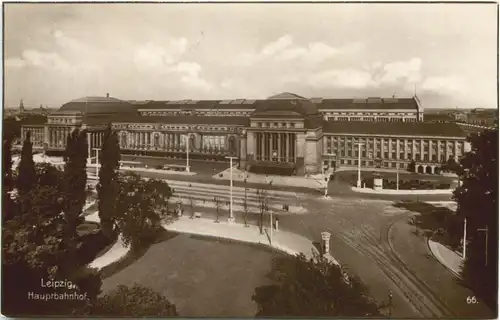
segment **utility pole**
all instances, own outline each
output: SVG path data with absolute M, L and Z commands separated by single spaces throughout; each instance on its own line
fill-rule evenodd
M 363 143 L 359 142 L 357 143 L 358 147 L 358 175 L 357 184 L 357 188 L 361 188 L 361 172 L 360 174 L 361 168 L 361 146 L 365 144 Z
M 392 292 L 393 291 L 389 290 L 388 302 L 389 306 L 389 316 L 392 316 L 392 301 L 393 297 Z
M 467 219 L 465 216 L 464 221 L 463 239 L 463 260 L 467 259 L 466 258 L 466 252 L 467 240 L 466 239 L 467 235 Z
M 477 229 L 477 231 L 484 232 L 485 232 L 485 267 L 487 266 L 488 262 L 488 232 L 489 234 L 488 226 L 484 227 L 486 228 L 481 229 Z
M 189 159 L 189 134 L 187 134 L 186 137 L 186 172 L 190 172 Z
M 397 175 L 396 179 L 397 177 L 396 182 L 396 190 L 399 190 L 399 162 L 397 162 L 397 169 L 396 171 Z
M 231 160 L 230 161 L 230 215 L 228 221 L 229 222 L 234 222 L 233 209 L 233 159 L 237 159 L 237 157 L 229 156 L 224 158 Z
M 96 177 L 98 177 L 99 163 L 99 151 L 102 149 L 98 148 L 94 148 L 92 149 L 96 151 L 96 167 L 95 165 L 96 171 Z

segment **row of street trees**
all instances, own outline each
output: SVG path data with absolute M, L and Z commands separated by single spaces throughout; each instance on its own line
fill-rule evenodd
M 467 250 L 465 263 L 462 271 L 462 275 L 467 284 L 493 308 L 497 309 L 498 255 L 498 155 L 498 128 L 471 135 L 466 139 L 471 143 L 471 151 L 467 153 L 461 158 L 459 163 L 450 162 L 446 167 L 458 175 L 462 183 L 455 190 L 453 196 L 457 203 L 457 215 L 463 219 L 467 219 Z
M 78 232 L 78 226 L 83 222 L 82 211 L 87 195 L 87 149 L 86 131 L 75 129 L 68 137 L 64 155 L 65 165 L 62 171 L 49 164 L 34 164 L 31 137 L 28 131 L 24 141 L 17 173 L 12 173 L 12 135 L 4 133 L 3 142 L 4 150 L 2 162 L 4 175 L 2 241 L 3 246 L 2 313 L 13 316 L 34 315 L 76 315 L 132 316 L 168 316 L 177 315 L 175 308 L 162 297 L 146 288 L 135 286 L 130 288 L 122 287 L 102 297 L 98 297 L 101 290 L 101 278 L 97 270 L 89 268 L 80 253 L 84 241 Z M 164 182 L 151 180 L 144 181 L 133 175 L 121 177 L 118 173 L 119 149 L 112 149 L 116 142 L 116 136 L 109 127 L 106 131 L 98 191 L 99 197 L 100 214 L 105 222 L 103 226 L 107 236 L 114 238 L 121 232 L 125 241 L 136 247 L 144 244 L 146 236 L 153 226 L 158 227 L 162 203 L 154 201 L 159 193 L 172 195 Z M 33 299 L 33 294 L 52 294 L 75 293 L 85 295 L 84 300 Z M 74 288 L 56 288 L 40 285 L 50 280 L 69 281 L 75 284 Z M 130 204 L 140 204 L 134 207 Z

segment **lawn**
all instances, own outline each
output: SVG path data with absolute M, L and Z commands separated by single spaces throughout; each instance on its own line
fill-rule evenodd
M 271 268 L 272 257 L 277 254 L 259 247 L 186 235 L 178 235 L 166 241 L 151 246 L 147 252 L 131 265 L 103 280 L 103 293 L 113 289 L 118 285 L 131 285 L 135 282 L 153 289 L 166 296 L 171 302 L 175 304 L 179 313 L 183 317 L 253 317 L 257 311 L 257 305 L 251 300 L 255 287 L 268 283 L 266 276 Z

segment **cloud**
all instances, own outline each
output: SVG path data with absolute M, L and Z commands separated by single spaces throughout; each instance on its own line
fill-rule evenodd
M 299 63 L 307 65 L 311 64 L 315 65 L 341 55 L 350 55 L 361 51 L 362 44 L 358 43 L 351 43 L 338 47 L 333 47 L 323 42 L 313 42 L 302 45 L 296 44 L 291 35 L 285 35 L 267 44 L 259 52 L 246 52 L 237 56 L 235 64 L 247 67 L 256 65 L 263 62 L 270 63 Z
M 27 64 L 28 63 L 24 60 L 20 58 L 9 58 L 5 60 L 5 67 L 10 68 L 22 68 L 26 66 Z
M 150 42 L 137 47 L 134 52 L 133 58 L 135 66 L 140 70 L 151 71 L 147 69 L 165 68 L 168 67 L 174 63 L 186 52 L 188 41 L 184 38 L 179 39 L 172 39 L 163 46 L 158 45 Z
M 466 84 L 464 79 L 459 76 L 454 75 L 450 76 L 432 76 L 425 79 L 421 86 L 423 90 L 438 92 L 440 91 L 448 93 L 456 93 L 460 92 L 466 88 Z
M 407 61 L 398 61 L 390 63 L 384 65 L 383 70 L 384 71 L 383 75 L 379 80 L 380 83 L 387 84 L 394 84 L 401 81 L 415 83 L 420 81 L 422 77 L 421 73 L 422 61 L 420 58 L 413 58 Z
M 340 69 L 336 70 L 334 69 L 315 74 L 311 74 L 308 78 L 308 82 L 314 87 L 325 88 L 331 87 L 346 88 L 355 88 L 359 89 L 374 86 L 377 84 L 373 79 L 372 75 L 368 72 L 355 69 Z
M 282 51 L 293 44 L 293 38 L 289 35 L 284 35 L 275 41 L 270 43 L 263 47 L 261 54 L 265 56 L 271 56 L 278 53 Z

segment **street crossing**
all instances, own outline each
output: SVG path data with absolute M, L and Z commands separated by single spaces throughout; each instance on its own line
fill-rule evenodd
M 217 197 L 220 202 L 220 206 L 225 210 L 229 210 L 230 192 L 230 186 L 200 183 L 172 180 L 165 180 L 174 191 L 174 195 L 171 199 L 173 203 L 182 203 L 183 207 L 190 206 L 192 200 L 195 210 L 199 211 L 203 208 L 216 208 L 216 202 L 213 197 Z M 295 192 L 291 192 L 278 190 L 266 190 L 268 201 L 268 208 L 274 212 L 296 214 L 307 213 L 307 210 L 301 205 L 299 196 Z M 259 213 L 259 196 L 255 188 L 246 188 L 246 195 L 248 212 L 253 213 Z M 245 199 L 245 187 L 233 187 L 233 212 L 243 212 Z M 288 210 L 284 210 L 284 205 L 288 205 Z

